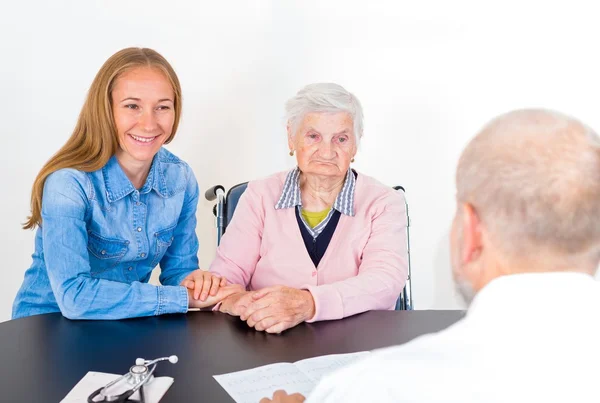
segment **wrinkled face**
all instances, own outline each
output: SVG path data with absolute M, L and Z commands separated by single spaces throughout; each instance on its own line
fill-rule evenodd
M 450 237 L 450 254 L 454 284 L 457 290 L 460 294 L 467 305 L 469 305 L 473 299 L 476 293 L 472 284 L 470 277 L 471 270 L 470 272 L 468 265 L 463 258 L 465 245 L 464 244 L 464 227 L 462 221 L 464 213 L 457 209 L 452 225 Z
M 118 136 L 120 148 L 117 152 L 117 157 L 121 163 L 139 162 L 150 163 L 163 144 L 171 135 L 175 118 L 174 103 L 174 92 L 168 79 L 163 73 L 155 69 L 143 67 L 131 70 L 122 74 L 116 81 L 112 93 L 112 110 Z
M 307 113 L 294 134 L 292 128 L 288 126 L 288 141 L 290 149 L 295 151 L 298 165 L 303 174 L 312 174 L 323 176 L 344 177 L 348 170 L 351 160 L 355 155 L 357 150 L 353 121 L 350 115 L 345 112 L 337 113 Z

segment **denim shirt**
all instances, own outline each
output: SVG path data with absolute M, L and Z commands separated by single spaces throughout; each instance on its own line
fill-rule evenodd
M 13 304 L 13 318 L 58 311 L 69 319 L 114 319 L 188 312 L 188 296 L 186 288 L 179 285 L 190 272 L 198 268 L 198 240 L 196 234 L 196 211 L 199 194 L 198 184 L 190 167 L 162 147 L 154 158 L 146 181 L 142 189 L 136 190 L 113 156 L 101 170 L 87 173 L 73 169 L 62 169 L 53 173 L 45 181 L 42 203 L 42 226 L 37 230 L 32 264 L 25 274 L 25 278 Z M 161 268 L 160 286 L 148 284 L 153 269 L 159 263 Z

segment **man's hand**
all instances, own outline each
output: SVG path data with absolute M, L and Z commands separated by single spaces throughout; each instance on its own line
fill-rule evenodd
M 240 317 L 247 322 L 248 325 L 260 331 L 265 331 L 269 333 L 279 333 L 300 323 L 313 317 L 315 313 L 315 303 L 311 293 L 306 290 L 301 290 L 289 287 L 281 286 L 274 286 L 262 289 L 252 294 L 254 300 Z
M 244 291 L 230 295 L 224 299 L 219 307 L 219 311 L 225 313 L 229 314 L 233 316 L 241 316 L 246 310 L 249 305 L 254 301 L 253 296 L 254 292 L 250 292 L 244 290 Z
M 299 393 L 295 393 L 289 396 L 285 391 L 281 390 L 277 390 L 273 395 L 272 399 L 266 398 L 261 399 L 259 403 L 301 403 L 306 400 L 304 396 Z
M 201 269 L 197 269 L 184 278 L 180 285 L 181 285 L 194 292 L 189 296 L 195 300 L 203 302 L 210 296 L 216 296 L 220 286 L 221 287 L 227 285 L 227 281 L 226 278 Z
M 193 298 L 193 294 L 194 290 L 188 289 L 188 303 L 190 308 L 204 308 L 212 306 L 218 303 L 229 296 L 236 293 L 242 292 L 245 289 L 242 285 L 233 284 L 228 286 L 220 287 L 215 296 L 209 296 L 203 301 Z

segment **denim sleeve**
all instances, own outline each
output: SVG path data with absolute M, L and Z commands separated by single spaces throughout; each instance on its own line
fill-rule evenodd
M 188 307 L 187 292 L 184 287 L 157 286 L 136 282 L 130 284 L 94 278 L 90 275 L 90 266 L 87 248 L 88 237 L 85 219 L 89 208 L 89 200 L 85 189 L 90 183 L 85 173 L 69 169 L 57 171 L 47 178 L 44 188 L 42 206 L 42 225 L 44 258 L 51 286 L 62 314 L 69 319 L 117 319 L 173 313 L 186 312 Z
M 197 206 L 199 199 L 199 189 L 197 181 L 190 167 L 188 167 L 188 177 L 182 211 L 173 234 L 174 240 L 160 261 L 161 273 L 159 277 L 161 284 L 175 286 L 180 284 L 189 273 L 199 268 L 198 255 L 198 251 L 199 245 L 196 230 L 197 221 L 196 216 Z

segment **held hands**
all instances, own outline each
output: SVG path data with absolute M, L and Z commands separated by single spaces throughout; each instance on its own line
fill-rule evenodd
M 232 294 L 239 293 L 245 289 L 239 285 L 231 285 L 227 286 L 227 281 L 225 278 L 200 269 L 198 269 L 189 274 L 182 282 L 181 285 L 187 288 L 189 304 L 189 308 L 205 308 L 216 304 Z
M 260 290 L 256 292 L 249 293 L 252 300 L 240 314 L 240 318 L 247 322 L 248 326 L 253 327 L 259 331 L 265 331 L 268 333 L 279 333 L 313 317 L 315 313 L 315 303 L 311 293 L 306 290 L 301 290 L 289 287 L 281 286 L 272 286 Z M 242 298 L 244 303 L 248 302 L 246 294 L 238 299 L 238 309 L 242 304 Z
M 285 391 L 281 390 L 276 390 L 272 398 L 273 399 L 265 398 L 261 399 L 259 403 L 301 403 L 306 400 L 304 396 L 299 393 L 295 393 L 289 396 Z
M 220 287 L 215 296 L 208 296 L 204 302 L 199 299 L 194 299 L 193 294 L 193 290 L 188 289 L 188 299 L 190 308 L 206 308 L 215 305 L 224 299 L 233 294 L 238 293 L 244 290 L 244 289 L 241 285 L 234 284 L 223 287 Z
M 203 303 L 209 296 L 215 296 L 220 287 L 228 285 L 225 277 L 221 277 L 210 272 L 201 269 L 197 269 L 184 278 L 181 285 L 193 291 L 192 295 L 194 300 L 199 300 Z

